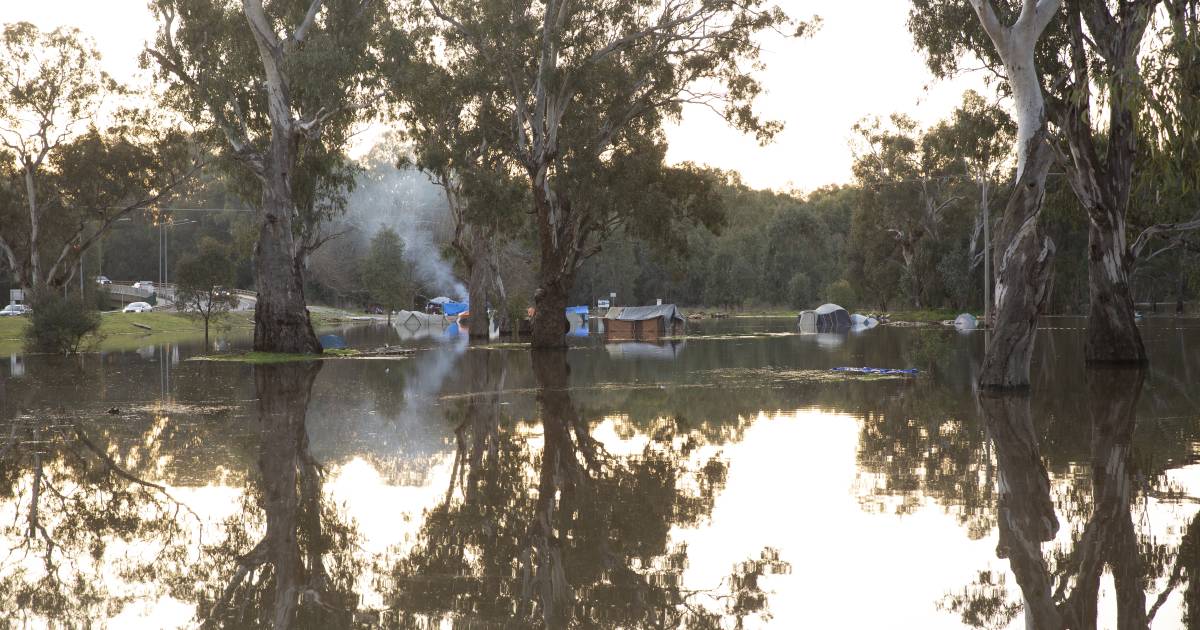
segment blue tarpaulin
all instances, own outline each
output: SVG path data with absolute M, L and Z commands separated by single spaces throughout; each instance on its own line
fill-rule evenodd
M 860 367 L 835 367 L 830 371 L 838 372 L 883 375 L 917 375 L 920 371 L 916 369 L 896 369 L 882 368 Z
M 447 302 L 442 304 L 443 314 L 448 316 L 460 314 L 469 310 L 469 303 L 451 302 Z
M 347 347 L 346 341 L 340 336 L 332 334 L 320 336 L 319 341 L 323 349 L 342 349 Z
M 585 305 L 581 306 L 568 306 L 566 309 L 566 313 L 571 314 L 577 314 L 585 316 L 589 315 L 589 307 Z

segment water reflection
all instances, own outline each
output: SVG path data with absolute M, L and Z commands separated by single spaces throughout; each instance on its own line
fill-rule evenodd
M 537 627 L 676 627 L 729 628 L 764 612 L 768 599 L 758 582 L 761 575 L 788 571 L 789 566 L 772 550 L 734 567 L 723 587 L 709 591 L 687 590 L 680 577 L 687 566 L 687 547 L 671 542 L 671 528 L 694 525 L 707 518 L 725 481 L 725 463 L 718 458 L 692 458 L 699 444 L 694 436 L 678 434 L 671 423 L 660 425 L 640 452 L 612 453 L 595 437 L 573 401 L 566 352 L 533 352 L 541 433 L 510 430 L 491 395 L 472 398 L 468 413 L 456 429 L 457 445 L 453 470 L 444 500 L 427 514 L 414 550 L 391 566 L 388 605 L 399 613 L 403 626 L 423 627 L 422 621 L 451 618 L 465 627 L 508 627 L 514 620 Z
M 1082 328 L 1047 331 L 1035 362 L 1040 377 L 1030 398 L 979 398 L 971 389 L 982 337 L 931 330 L 876 329 L 828 350 L 788 331 L 709 322 L 697 336 L 650 347 L 580 343 L 567 352 L 532 355 L 525 347 L 426 342 L 411 358 L 258 367 L 186 361 L 194 346 L 157 345 L 146 360 L 134 351 L 80 357 L 19 356 L 24 374 L 0 361 L 0 617 L 33 627 L 589 627 L 1022 627 L 1175 627 L 1192 623 L 1200 606 L 1200 399 L 1200 357 L 1186 352 L 1197 329 L 1146 328 L 1153 361 L 1145 373 L 1078 370 L 1063 358 L 1082 355 Z M 870 380 L 829 374 L 838 364 L 922 368 L 917 379 Z M 377 347 L 396 338 L 381 325 L 345 333 L 355 347 Z
M 186 551 L 200 519 L 191 509 L 174 498 L 165 486 L 148 480 L 142 471 L 152 466 L 154 452 L 114 452 L 109 436 L 86 425 L 85 418 L 59 415 L 20 413 L 4 420 L 0 456 L 0 541 L 7 553 L 0 561 L 0 617 L 25 626 L 87 627 L 95 620 L 112 617 L 137 597 L 129 585 L 141 584 L 143 597 L 170 592 L 171 578 L 180 574 Z M 144 553 L 127 553 L 132 546 L 143 549 Z
M 225 523 L 226 540 L 207 548 L 211 574 L 197 604 L 197 616 L 205 627 L 351 627 L 357 597 L 354 592 L 356 579 L 364 565 L 354 552 L 355 531 L 321 491 L 325 472 L 309 451 L 306 418 L 311 391 L 322 364 L 318 362 L 255 367 L 254 373 L 259 427 L 258 486 L 244 493 L 247 508 Z M 255 514 L 261 509 L 266 523 Z
M 1007 560 L 1021 592 L 1026 628 L 1097 628 L 1102 576 L 1107 568 L 1112 578 L 1116 604 L 1116 625 L 1120 628 L 1148 628 L 1146 592 L 1149 567 L 1141 554 L 1154 549 L 1153 541 L 1139 540 L 1132 514 L 1135 493 L 1145 485 L 1132 455 L 1136 412 L 1145 377 L 1143 370 L 1090 369 L 1087 373 L 1087 415 L 1076 419 L 1090 428 L 1090 498 L 1082 487 L 1067 488 L 1068 500 L 1060 502 L 1070 527 L 1070 542 L 1043 553 L 1043 544 L 1053 542 L 1060 528 L 1050 478 L 1044 465 L 1027 395 L 980 394 L 979 402 L 995 452 L 999 540 L 995 555 Z M 996 593 L 979 590 L 954 602 L 951 607 L 964 613 L 964 620 L 986 628 L 978 614 L 986 609 L 1003 616 L 1015 614 L 1015 609 L 985 598 Z

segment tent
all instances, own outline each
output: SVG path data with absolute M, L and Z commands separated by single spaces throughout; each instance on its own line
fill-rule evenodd
M 971 313 L 963 313 L 958 315 L 954 321 L 955 328 L 961 331 L 968 331 L 976 329 L 978 326 L 978 321 Z
M 849 313 L 843 308 L 835 304 L 824 304 L 816 309 L 801 312 L 798 319 L 799 332 L 806 333 L 846 332 L 852 325 Z
M 630 339 L 655 338 L 669 335 L 673 336 L 681 333 L 686 321 L 684 317 L 675 305 L 671 304 L 631 307 L 611 307 L 604 317 L 605 333 L 609 338 L 622 339 Z
M 464 302 L 447 301 L 447 302 L 441 304 L 443 314 L 447 316 L 459 315 L 465 312 L 469 309 L 469 304 Z

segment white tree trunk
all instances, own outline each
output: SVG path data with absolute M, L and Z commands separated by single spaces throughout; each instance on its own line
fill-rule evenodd
M 29 248 L 30 278 L 30 287 L 33 291 L 37 292 L 41 285 L 41 268 L 39 254 L 39 212 L 32 166 L 26 164 L 24 170 L 24 178 L 27 196 L 30 221 Z
M 1044 98 L 1035 61 L 1035 50 L 1038 39 L 1058 10 L 1061 0 L 1023 0 L 1020 16 L 1012 26 L 1001 25 L 989 0 L 970 1 L 1005 66 L 1013 93 L 1018 131 L 1018 170 L 1012 195 L 1009 200 L 995 246 L 997 268 L 992 298 L 996 320 L 993 338 L 986 350 L 979 386 L 986 388 L 1026 388 L 1030 382 L 1030 364 L 1038 320 L 1049 298 L 1054 245 L 1041 229 L 1040 218 L 1045 190 L 1045 178 L 1054 159 L 1049 142 Z

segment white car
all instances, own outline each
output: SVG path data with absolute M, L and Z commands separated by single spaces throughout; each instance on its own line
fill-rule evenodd
M 144 289 L 154 291 L 155 287 L 152 281 L 138 281 L 131 286 L 136 289 Z
M 112 281 L 107 277 L 102 275 L 96 277 L 96 283 L 100 285 L 111 285 Z
M 135 313 L 150 312 L 154 309 L 151 305 L 145 302 L 132 302 L 124 308 L 122 312 L 127 313 Z
M 10 304 L 0 311 L 0 317 L 20 316 L 28 314 L 32 312 L 31 308 L 25 305 L 19 304 Z

